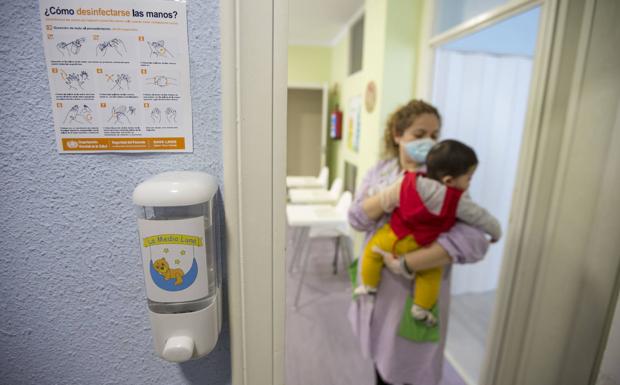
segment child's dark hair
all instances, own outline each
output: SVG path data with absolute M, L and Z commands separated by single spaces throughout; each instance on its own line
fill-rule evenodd
M 478 160 L 475 151 L 470 147 L 456 140 L 443 140 L 432 147 L 426 159 L 427 171 L 428 177 L 439 181 L 445 176 L 451 176 L 455 178 L 465 174 L 469 171 L 471 167 L 478 165 Z

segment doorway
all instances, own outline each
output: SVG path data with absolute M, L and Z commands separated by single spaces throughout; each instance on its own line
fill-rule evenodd
M 584 232 L 591 223 L 606 229 L 618 228 L 616 218 L 600 219 L 618 204 L 611 193 L 618 184 L 614 167 L 618 148 L 609 118 L 617 115 L 618 94 L 607 86 L 618 79 L 617 35 L 608 34 L 618 18 L 614 0 L 524 1 L 513 1 L 501 11 L 505 14 L 538 4 L 543 4 L 540 49 L 533 73 L 535 89 L 528 108 L 527 131 L 523 138 L 523 151 L 511 220 L 519 230 L 508 236 L 506 247 L 510 249 L 504 264 L 490 347 L 493 362 L 483 370 L 487 384 L 588 383 L 602 332 L 605 308 L 582 305 L 606 302 L 618 265 L 610 234 L 601 232 L 589 239 Z M 229 273 L 233 383 L 283 384 L 284 308 L 284 216 L 285 178 L 286 28 L 287 2 L 258 0 L 250 2 L 222 2 L 222 62 L 224 141 L 227 218 L 229 222 Z M 602 262 L 597 271 L 583 268 L 581 251 L 593 245 Z M 569 142 L 569 137 L 582 135 L 593 126 L 601 128 L 589 146 Z M 550 269 L 533 273 L 543 260 L 545 264 L 562 266 L 562 270 Z M 455 33 L 448 31 L 441 39 L 433 38 L 433 44 L 439 45 Z M 561 244 L 566 240 L 582 243 L 582 247 L 568 248 Z M 590 200 L 574 206 L 580 194 L 592 196 Z M 580 221 L 580 217 L 595 215 L 595 222 Z M 490 19 L 486 16 L 475 20 L 477 27 Z M 587 185 L 580 182 L 584 175 L 589 177 Z M 425 74 L 415 80 L 420 83 L 426 80 Z M 581 118 L 564 122 L 565 116 Z M 577 179 L 584 190 L 575 189 Z M 257 67 L 265 76 L 256 77 Z M 566 161 L 566 153 L 576 155 Z M 580 295 L 565 296 L 578 290 Z M 235 82 L 235 70 L 241 74 Z M 431 96 L 418 91 L 417 96 Z
M 287 175 L 318 175 L 321 169 L 325 164 L 327 105 L 327 87 L 322 85 L 288 86 L 287 99 Z
M 446 350 L 446 356 L 468 384 L 479 384 L 493 312 L 508 228 L 527 109 L 540 16 L 540 5 L 507 18 L 497 21 L 478 31 L 447 40 L 435 46 L 431 102 L 442 112 L 442 138 L 460 140 L 473 147 L 477 153 L 479 164 L 470 189 L 471 197 L 500 220 L 504 235 L 502 239 L 491 246 L 484 260 L 470 265 L 454 265 L 452 273 L 450 320 Z

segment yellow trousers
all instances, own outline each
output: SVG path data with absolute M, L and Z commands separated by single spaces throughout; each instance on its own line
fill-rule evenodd
M 363 284 L 373 288 L 377 288 L 380 282 L 383 265 L 383 259 L 382 255 L 377 253 L 372 250 L 374 246 L 397 255 L 401 255 L 416 250 L 419 246 L 411 234 L 400 240 L 399 241 L 388 222 L 377 231 L 369 241 L 364 250 L 361 267 L 361 279 Z M 426 309 L 431 309 L 437 301 L 440 290 L 442 272 L 443 268 L 439 267 L 433 269 L 415 272 L 415 289 L 413 299 L 415 304 Z

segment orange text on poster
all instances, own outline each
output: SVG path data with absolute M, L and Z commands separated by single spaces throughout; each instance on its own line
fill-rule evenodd
M 165 150 L 181 150 L 185 149 L 185 138 L 181 137 L 172 137 L 168 138 L 62 138 L 62 146 L 64 151 L 141 151 L 156 150 L 160 151 Z

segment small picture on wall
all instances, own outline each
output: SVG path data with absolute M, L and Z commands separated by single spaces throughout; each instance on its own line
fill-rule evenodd
M 359 150 L 359 146 L 361 127 L 362 95 L 358 95 L 349 99 L 346 123 L 347 139 L 347 147 L 351 150 L 357 153 Z
M 366 110 L 368 113 L 372 113 L 376 104 L 377 90 L 376 85 L 374 81 L 370 81 L 367 85 L 366 89 L 365 98 L 365 106 Z

